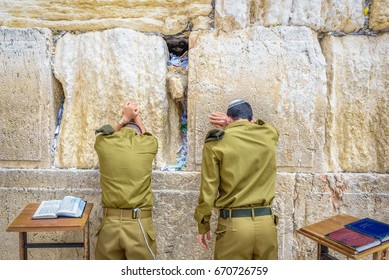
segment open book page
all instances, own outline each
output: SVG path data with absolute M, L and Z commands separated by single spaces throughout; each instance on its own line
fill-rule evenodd
M 70 196 L 66 196 L 62 201 L 59 208 L 57 212 L 57 216 L 76 217 L 81 217 L 85 207 L 86 202 L 81 199 L 81 198 Z
M 35 219 L 54 218 L 55 218 L 57 217 L 56 213 L 59 208 L 62 201 L 60 200 L 51 200 L 49 201 L 42 201 L 40 205 L 36 211 L 32 218 Z

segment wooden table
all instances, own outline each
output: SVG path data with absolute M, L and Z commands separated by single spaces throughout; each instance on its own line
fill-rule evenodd
M 317 251 L 317 260 L 326 259 L 336 259 L 329 254 L 328 248 L 332 249 L 344 255 L 349 258 L 354 259 L 360 259 L 372 254 L 374 260 L 382 260 L 386 259 L 386 252 L 389 247 L 389 241 L 383 243 L 379 245 L 358 253 L 357 251 L 352 248 L 331 240 L 324 236 L 329 233 L 344 227 L 347 224 L 360 219 L 358 218 L 343 214 L 341 214 L 314 224 L 301 228 L 297 232 L 317 242 L 318 246 Z
M 24 209 L 13 221 L 6 231 L 9 232 L 19 232 L 19 249 L 20 259 L 27 260 L 27 249 L 32 248 L 60 248 L 79 247 L 84 248 L 84 259 L 90 259 L 89 225 L 89 217 L 93 204 L 91 203 L 87 203 L 82 218 L 70 218 L 62 217 L 54 219 L 49 219 L 33 220 L 32 217 L 40 203 L 29 203 Z M 58 232 L 61 231 L 83 231 L 83 242 L 75 243 L 28 243 L 27 232 Z

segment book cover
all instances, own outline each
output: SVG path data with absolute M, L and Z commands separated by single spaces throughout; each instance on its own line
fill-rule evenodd
M 357 251 L 360 252 L 370 248 L 381 244 L 380 240 L 363 234 L 352 230 L 347 228 L 342 228 L 338 230 L 337 230 L 326 235 L 326 237 L 337 242 L 352 248 Z
M 381 240 L 381 242 L 384 242 L 389 240 L 389 224 L 384 223 L 370 218 L 365 218 L 345 225 L 345 227 L 364 234 Z

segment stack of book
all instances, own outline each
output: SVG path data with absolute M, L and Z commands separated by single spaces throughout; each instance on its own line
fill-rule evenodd
M 337 242 L 352 248 L 358 252 L 360 252 L 379 245 L 384 242 L 389 241 L 389 224 L 384 223 L 370 218 L 364 218 L 351 223 L 345 225 L 345 227 L 327 234 L 326 233 L 326 237 Z

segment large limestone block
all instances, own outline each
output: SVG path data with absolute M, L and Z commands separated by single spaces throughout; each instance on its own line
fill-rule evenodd
M 267 26 L 280 25 L 307 26 L 314 30 L 327 32 L 330 31 L 343 31 L 348 33 L 357 31 L 363 27 L 365 21 L 363 12 L 364 6 L 364 1 L 356 0 L 337 1 L 331 0 L 316 0 L 304 1 L 282 0 L 241 0 L 237 1 L 233 0 L 216 0 L 215 11 L 215 27 L 224 30 L 229 30 L 243 28 L 247 27 L 252 24 Z
M 388 146 L 389 132 L 389 117 L 388 113 L 389 109 L 389 47 L 388 43 L 389 34 L 383 33 L 375 37 L 357 36 L 334 37 L 330 36 L 324 38 L 322 42 L 323 51 L 328 63 L 327 71 L 329 86 L 329 104 L 326 133 L 326 153 L 329 160 L 329 165 L 333 171 L 361 172 L 388 172 L 389 168 L 388 160 L 389 150 Z
M 154 171 L 152 181 L 153 192 L 155 197 L 154 204 L 153 220 L 157 233 L 157 241 L 158 259 L 163 260 L 200 260 L 213 258 L 213 248 L 216 236 L 212 233 L 212 239 L 210 245 L 211 250 L 205 250 L 197 243 L 197 223 L 194 218 L 194 210 L 197 205 L 200 176 L 200 172 L 187 172 L 183 171 L 179 172 Z M 211 223 L 214 230 L 216 228 L 216 215 L 213 215 Z
M 0 167 L 27 167 L 31 168 L 44 167 L 50 167 L 51 161 L 50 146 L 54 132 L 55 119 L 54 104 L 56 97 L 55 83 L 50 64 L 52 49 L 52 32 L 47 29 L 12 29 L 0 27 L 0 66 L 1 70 L 0 81 L 0 156 Z
M 325 170 L 323 149 L 324 145 L 324 126 L 326 103 L 326 89 L 325 62 L 315 33 L 304 27 L 284 27 L 266 28 L 257 26 L 227 33 L 221 31 L 192 33 L 190 39 L 189 63 L 188 122 L 189 127 L 188 132 L 189 162 L 199 168 L 201 163 L 201 157 L 204 138 L 208 130 L 212 128 L 208 118 L 212 111 L 225 111 L 229 102 L 237 98 L 247 98 L 253 106 L 255 117 L 274 124 L 280 132 L 280 139 L 277 151 L 277 166 L 284 170 Z
M 389 178 L 387 174 L 330 173 L 314 174 L 301 173 L 296 175 L 294 201 L 294 220 L 295 230 L 331 217 L 338 214 L 347 214 L 359 218 L 370 217 L 385 222 L 389 222 L 389 212 L 386 206 L 389 202 L 388 194 L 389 190 Z M 316 259 L 317 243 L 295 232 L 293 259 Z M 344 256 L 338 255 L 337 257 L 345 258 Z
M 211 252 L 205 250 L 196 242 L 197 238 L 197 224 L 193 217 L 194 209 L 196 205 L 198 194 L 196 191 L 190 191 L 184 190 L 179 192 L 175 191 L 165 192 L 155 191 L 155 209 L 158 209 L 154 216 L 154 224 L 158 231 L 157 237 L 158 251 L 158 259 L 180 260 L 191 259 L 212 259 Z
M 4 26 L 15 27 L 45 27 L 60 30 L 68 30 L 89 31 L 109 29 L 118 27 L 127 28 L 144 32 L 160 32 L 166 35 L 175 34 L 179 33 L 187 29 L 189 25 L 193 24 L 200 28 L 199 21 L 205 22 L 204 18 L 209 16 L 212 11 L 212 0 L 171 0 L 167 1 L 147 0 L 135 0 L 131 1 L 123 0 L 110 1 L 102 0 L 74 0 L 70 1 L 56 0 L 52 1 L 32 0 L 2 0 L 0 3 L 0 24 Z
M 114 125 L 121 116 L 122 106 L 127 99 L 133 100 L 139 104 L 143 121 L 147 130 L 157 137 L 159 144 L 156 166 L 161 166 L 165 162 L 170 162 L 169 151 L 170 144 L 174 153 L 180 143 L 179 120 L 178 112 L 170 113 L 175 108 L 169 109 L 169 98 L 166 92 L 166 81 L 168 50 L 165 42 L 161 37 L 153 35 L 147 35 L 127 29 L 115 29 L 99 32 L 92 32 L 76 35 L 69 33 L 60 38 L 56 48 L 54 70 L 56 76 L 63 86 L 65 94 L 63 117 L 55 157 L 55 166 L 63 168 L 89 168 L 97 166 L 97 156 L 94 150 L 95 129 L 107 123 Z
M 294 226 L 294 209 L 295 187 L 295 173 L 285 173 L 281 172 L 277 174 L 276 178 L 276 182 L 275 197 L 273 203 L 272 208 L 274 215 L 277 215 L 279 219 L 277 227 L 279 250 L 279 259 L 287 260 L 292 258 L 293 248 Z
M 389 28 L 389 1 L 387 0 L 373 0 L 370 8 L 370 12 L 369 27 L 372 29 L 376 30 L 380 30 Z

